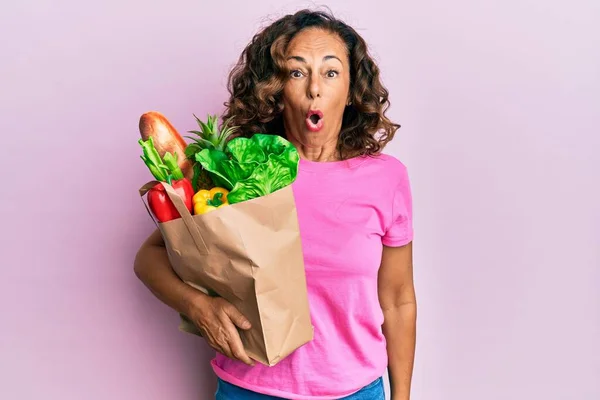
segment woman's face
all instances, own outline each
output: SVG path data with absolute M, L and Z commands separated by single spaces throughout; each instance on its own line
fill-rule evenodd
M 286 53 L 286 62 L 290 72 L 283 89 L 284 117 L 284 124 L 287 136 L 291 141 L 300 146 L 303 153 L 310 153 L 312 157 L 317 159 L 328 158 L 335 150 L 342 124 L 342 117 L 349 98 L 350 67 L 346 47 L 338 35 L 312 28 L 303 31 L 296 35 L 289 44 Z

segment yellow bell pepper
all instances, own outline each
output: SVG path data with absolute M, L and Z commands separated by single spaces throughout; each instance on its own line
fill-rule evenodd
M 215 187 L 209 190 L 203 189 L 194 194 L 192 201 L 194 210 L 194 214 L 198 215 L 213 211 L 229 204 L 227 199 L 228 191 L 227 189 L 220 187 Z

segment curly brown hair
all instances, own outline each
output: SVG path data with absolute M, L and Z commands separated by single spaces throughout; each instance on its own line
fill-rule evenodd
M 379 153 L 392 138 L 400 125 L 394 123 L 387 118 L 385 114 L 390 105 L 388 91 L 381 83 L 379 68 L 369 54 L 366 42 L 354 29 L 329 13 L 304 9 L 279 19 L 255 35 L 240 55 L 238 62 L 229 74 L 228 90 L 231 97 L 224 104 L 226 108 L 223 119 L 238 127 L 237 136 L 249 137 L 256 133 L 276 134 L 285 137 L 282 112 L 283 110 L 282 93 L 284 85 L 289 76 L 285 63 L 285 51 L 292 38 L 301 31 L 308 28 L 319 28 L 338 35 L 344 42 L 348 52 L 350 64 L 350 105 L 345 109 L 337 147 L 341 160 L 361 155 L 373 155 Z

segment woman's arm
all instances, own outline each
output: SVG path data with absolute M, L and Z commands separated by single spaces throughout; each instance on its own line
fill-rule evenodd
M 204 301 L 202 297 L 206 295 L 181 281 L 170 266 L 163 238 L 158 228 L 148 237 L 142 245 L 137 254 L 134 263 L 134 271 L 136 275 L 149 290 L 161 301 L 178 312 L 188 316 L 193 304 Z
M 255 365 L 245 351 L 238 332 L 236 326 L 242 329 L 250 329 L 251 324 L 232 304 L 220 297 L 211 297 L 183 282 L 174 272 L 169 261 L 164 241 L 159 230 L 155 230 L 145 241 L 140 248 L 135 258 L 134 265 L 134 273 L 156 297 L 170 307 L 189 318 L 198 328 L 207 342 L 212 348 L 233 359 L 237 359 L 249 365 Z
M 417 313 L 415 292 L 413 282 L 412 247 L 412 242 L 402 247 L 384 247 L 381 266 L 379 274 L 379 297 L 384 316 L 383 332 L 387 342 L 388 362 L 392 400 L 409 400 L 411 387 L 416 341 L 416 317 Z

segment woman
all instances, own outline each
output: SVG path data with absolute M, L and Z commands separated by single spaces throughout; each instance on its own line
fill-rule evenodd
M 249 329 L 249 322 L 231 304 L 221 298 L 209 297 L 181 282 L 171 269 L 160 233 L 155 231 L 141 247 L 135 261 L 135 273 L 161 301 L 192 319 L 202 332 L 208 344 L 219 352 L 211 364 L 218 377 L 217 400 L 234 399 L 385 399 L 382 378 L 388 366 L 393 400 L 409 400 L 415 343 L 416 305 L 412 276 L 412 209 L 410 188 L 406 169 L 400 160 L 380 152 L 398 129 L 384 114 L 389 103 L 387 91 L 380 82 L 378 68 L 369 56 L 365 42 L 352 28 L 324 13 L 304 10 L 284 17 L 257 34 L 244 51 L 230 78 L 230 98 L 224 118 L 232 117 L 244 136 L 259 132 L 282 135 L 296 147 L 300 155 L 299 173 L 293 185 L 302 239 L 314 339 L 272 367 L 254 363 L 244 351 L 237 329 Z

